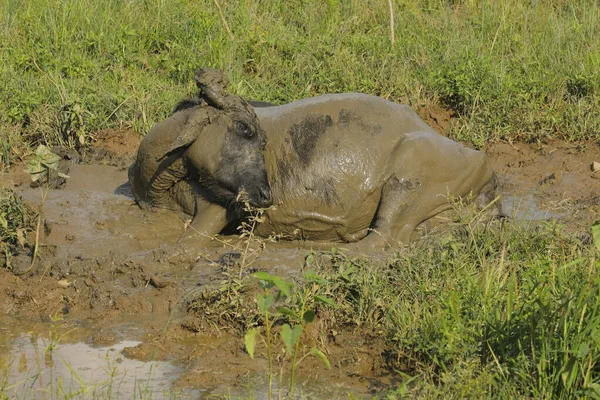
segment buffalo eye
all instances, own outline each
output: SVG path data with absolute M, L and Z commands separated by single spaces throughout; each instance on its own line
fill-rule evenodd
M 236 132 L 240 135 L 248 138 L 252 137 L 254 133 L 250 127 L 244 122 L 240 121 L 236 121 L 235 124 L 236 128 Z

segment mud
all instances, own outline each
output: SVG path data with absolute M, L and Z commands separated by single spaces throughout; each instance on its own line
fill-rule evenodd
M 127 185 L 126 166 L 132 161 L 140 138 L 132 131 L 110 131 L 98 136 L 93 151 L 83 157 L 84 163 L 70 165 L 69 178 L 62 189 L 30 188 L 21 167 L 2 173 L 2 184 L 15 186 L 29 205 L 43 212 L 39 241 L 40 258 L 32 266 L 30 252 L 25 251 L 13 261 L 13 271 L 0 269 L 0 360 L 12 392 L 23 398 L 34 392 L 37 399 L 46 397 L 50 371 L 70 382 L 74 369 L 90 384 L 104 381 L 105 375 L 95 375 L 105 363 L 138 371 L 122 385 L 122 391 L 131 390 L 139 380 L 131 379 L 147 373 L 152 361 L 151 389 L 155 394 L 172 385 L 183 397 L 200 398 L 213 394 L 265 397 L 267 361 L 262 355 L 253 360 L 245 352 L 240 329 L 227 324 L 216 325 L 210 315 L 188 314 L 188 300 L 207 288 L 217 288 L 232 272 L 230 266 L 240 259 L 233 238 L 221 237 L 203 250 L 176 246 L 189 217 L 172 211 L 146 212 L 135 205 Z M 486 149 L 498 177 L 503 215 L 532 223 L 544 223 L 548 218 L 555 219 L 573 233 L 584 234 L 600 213 L 600 177 L 589 169 L 591 162 L 600 160 L 600 146 L 596 143 L 579 144 L 550 142 L 545 144 L 495 144 Z M 317 360 L 307 359 L 299 371 L 299 390 L 305 398 L 347 398 L 348 392 L 359 398 L 380 392 L 394 383 L 387 375 L 384 340 L 375 332 L 351 331 L 344 328 L 317 325 L 312 340 L 323 340 L 333 368 L 327 371 Z M 293 275 L 300 271 L 307 249 L 292 242 L 268 244 L 247 270 L 261 269 L 277 275 Z M 18 386 L 29 375 L 39 374 L 43 379 L 30 386 Z M 49 362 L 45 348 L 58 339 L 57 351 Z M 80 384 L 73 382 L 73 391 L 80 390 Z M 73 369 L 65 368 L 64 359 Z
M 505 143 L 495 145 L 487 150 L 499 179 L 499 189 L 502 194 L 502 213 L 507 216 L 522 220 L 556 220 L 562 224 L 571 232 L 584 234 L 600 214 L 600 174 L 592 172 L 591 166 L 593 162 L 600 159 L 600 143 L 570 143 L 559 141 L 552 141 L 542 144 Z

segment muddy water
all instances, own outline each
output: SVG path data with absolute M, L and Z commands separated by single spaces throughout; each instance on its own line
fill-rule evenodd
M 535 221 L 551 219 L 558 219 L 569 215 L 570 214 L 566 211 L 559 212 L 541 208 L 541 206 L 532 194 L 519 194 L 506 193 L 502 195 L 500 207 L 504 215 L 518 221 Z
M 41 207 L 44 222 L 40 237 L 40 248 L 44 253 L 39 269 L 44 276 L 14 281 L 15 293 L 31 297 L 30 306 L 13 308 L 12 312 L 44 320 L 58 313 L 66 326 L 73 327 L 78 335 L 60 341 L 50 358 L 48 333 L 53 329 L 53 324 L 44 322 L 33 328 L 14 319 L 3 322 L 4 329 L 0 334 L 0 353 L 4 354 L 0 371 L 6 371 L 8 382 L 6 392 L 15 394 L 16 398 L 45 398 L 62 383 L 72 394 L 85 388 L 107 397 L 118 390 L 122 399 L 141 388 L 159 398 L 164 390 L 187 390 L 184 394 L 224 394 L 242 397 L 266 398 L 267 384 L 261 362 L 255 363 L 247 355 L 239 354 L 239 339 L 227 336 L 221 339 L 199 338 L 177 327 L 186 314 L 181 312 L 183 299 L 195 291 L 220 282 L 239 260 L 239 248 L 216 240 L 209 248 L 197 251 L 179 248 L 177 241 L 184 230 L 186 216 L 165 210 L 143 211 L 134 202 L 128 188 L 126 171 L 106 165 L 72 165 L 66 185 L 60 189 L 43 190 L 22 185 L 19 192 L 26 202 L 35 207 Z M 290 245 L 274 243 L 248 260 L 248 269 L 265 269 L 274 274 L 285 276 L 298 273 L 307 251 Z M 303 396 L 345 398 L 344 388 L 353 386 L 343 380 L 336 386 L 313 378 L 309 383 L 301 382 L 297 392 Z M 107 371 L 116 373 L 113 384 L 119 388 L 107 384 Z M 359 384 L 351 392 L 360 393 L 364 388 Z M 164 360 L 178 360 L 178 368 Z M 207 367 L 204 358 L 211 360 Z M 233 241 L 223 236 L 222 241 Z
M 228 360 L 229 367 L 212 367 L 214 360 L 208 359 L 191 369 L 182 362 L 177 363 L 155 360 L 153 355 L 140 355 L 140 349 L 144 347 L 139 340 L 118 339 L 112 338 L 113 344 L 98 346 L 92 343 L 93 331 L 82 327 L 68 328 L 59 324 L 33 324 L 2 316 L 0 320 L 0 393 L 15 399 L 106 398 L 129 399 L 138 398 L 159 399 L 163 398 L 196 399 L 212 396 L 231 398 L 268 399 L 269 386 L 267 373 Z M 363 398 L 361 385 L 348 382 L 342 378 L 335 383 L 309 373 L 299 380 L 295 388 L 295 399 L 330 399 Z M 193 347 L 216 347 L 224 340 L 211 338 L 181 344 L 193 353 Z M 288 386 L 275 379 L 273 383 L 272 393 L 285 395 L 288 391 Z M 118 332 L 121 337 L 136 336 L 130 326 Z M 201 372 L 205 378 L 193 378 Z M 263 367 L 264 362 L 258 361 L 255 365 Z M 152 359 L 140 361 L 138 357 Z M 289 377 L 284 374 L 286 382 Z
M 73 165 L 69 173 L 70 178 L 63 189 L 45 191 L 40 188 L 27 188 L 20 193 L 29 204 L 42 204 L 45 220 L 45 241 L 57 247 L 57 257 L 87 257 L 104 255 L 109 251 L 116 254 L 129 254 L 159 247 L 163 245 L 173 245 L 183 232 L 184 222 L 178 214 L 165 210 L 150 213 L 142 211 L 133 201 L 127 182 L 126 171 L 104 165 Z
M 10 317 L 1 317 L 0 322 L 0 370 L 2 374 L 2 392 L 12 398 L 37 399 L 65 398 L 70 396 L 112 398 L 141 398 L 158 397 L 173 391 L 172 382 L 181 374 L 182 369 L 168 362 L 160 361 L 144 362 L 124 357 L 121 351 L 136 346 L 141 342 L 130 340 L 121 340 L 109 346 L 94 347 L 84 342 L 78 341 L 72 342 L 74 329 L 68 332 L 53 325 L 50 332 L 46 331 L 49 327 L 43 324 L 27 324 Z M 192 390 L 180 391 L 182 398 L 196 395 Z M 82 332 L 80 328 L 75 337 L 80 336 Z

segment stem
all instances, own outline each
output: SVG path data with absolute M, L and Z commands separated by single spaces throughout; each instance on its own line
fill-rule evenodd
M 392 0 L 388 0 L 389 9 L 390 17 L 390 26 L 391 42 L 392 46 L 394 45 L 395 41 L 394 24 L 394 20 L 393 7 Z
M 232 41 L 234 40 L 234 37 L 224 17 L 222 10 L 218 1 L 217 0 L 213 0 L 218 10 L 220 17 L 225 28 L 229 36 Z
M 253 218 L 252 223 L 252 225 L 245 244 L 246 244 L 244 249 L 242 253 L 242 259 L 240 263 L 239 278 L 241 281 L 242 277 L 243 271 L 245 268 L 246 260 L 251 242 L 253 241 L 255 226 L 256 228 L 256 218 Z
M 41 202 L 38 206 L 38 215 L 36 227 L 35 241 L 34 246 L 33 254 L 30 266 L 26 270 L 17 272 L 12 272 L 17 276 L 23 275 L 27 273 L 33 269 L 35 264 L 39 247 L 39 240 L 43 207 L 48 191 L 48 186 L 46 186 L 45 191 L 42 192 Z M 40 283 L 45 274 L 45 270 L 40 279 Z
M 269 314 L 267 310 L 265 313 L 266 332 L 267 331 L 266 339 L 268 356 L 269 364 L 269 376 L 268 399 L 272 400 L 272 392 L 273 370 L 273 364 L 271 348 L 271 332 L 269 320 Z
M 289 395 L 289 399 L 293 399 L 294 388 L 295 384 L 295 376 L 297 364 L 296 360 L 297 360 L 298 351 L 299 351 L 300 338 L 296 341 L 293 357 L 291 369 L 291 373 Z M 300 323 L 302 327 L 304 333 L 305 326 L 304 319 L 304 315 L 306 303 L 309 295 L 305 293 L 305 295 L 303 298 L 302 304 L 300 312 Z

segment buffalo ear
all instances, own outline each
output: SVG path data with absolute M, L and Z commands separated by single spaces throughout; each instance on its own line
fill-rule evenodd
M 207 110 L 199 110 L 187 120 L 181 130 L 179 135 L 175 138 L 166 152 L 158 157 L 159 160 L 169 155 L 176 150 L 187 147 L 195 141 L 202 131 L 210 122 L 210 118 L 208 114 Z

